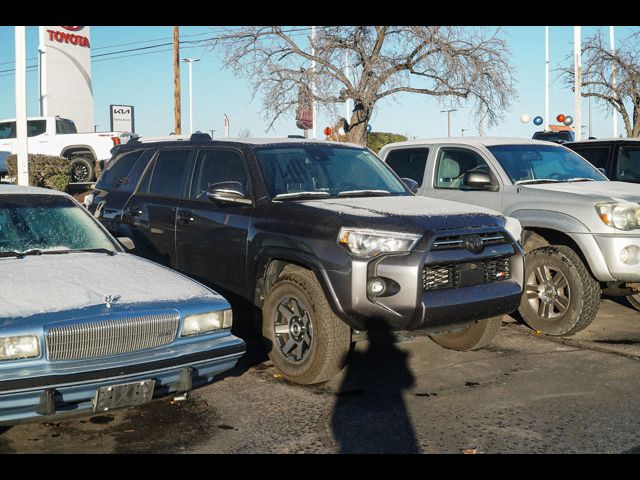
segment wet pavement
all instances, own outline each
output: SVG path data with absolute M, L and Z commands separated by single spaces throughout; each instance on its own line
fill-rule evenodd
M 265 357 L 256 339 L 249 341 L 249 353 L 236 368 L 214 383 L 192 393 L 186 401 L 160 400 L 144 406 L 115 411 L 108 415 L 82 416 L 55 422 L 23 424 L 9 428 L 0 427 L 0 452 L 62 453 L 383 453 L 640 453 L 640 313 L 621 300 L 604 299 L 598 318 L 586 330 L 568 338 L 544 337 L 509 318 L 490 347 L 473 353 L 444 350 L 425 336 L 407 334 L 383 335 L 358 343 L 344 372 L 325 384 L 305 388 L 285 381 Z

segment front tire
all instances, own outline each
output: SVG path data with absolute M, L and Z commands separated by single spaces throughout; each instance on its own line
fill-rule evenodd
M 93 180 L 95 175 L 95 168 L 93 160 L 86 157 L 77 156 L 70 159 L 71 171 L 71 182 L 89 182 Z
M 627 296 L 626 298 L 635 309 L 640 310 L 640 292 L 636 294 Z
M 327 381 L 344 368 L 351 344 L 351 328 L 334 314 L 313 272 L 300 269 L 293 272 L 284 273 L 274 284 L 267 294 L 263 307 L 263 323 L 262 330 L 268 354 L 275 366 L 286 379 L 299 384 L 313 384 Z
M 528 326 L 547 335 L 572 335 L 586 328 L 595 318 L 598 312 L 601 296 L 601 290 L 599 284 L 591 275 L 580 258 L 571 248 L 561 245 L 538 248 L 525 256 L 525 286 L 519 309 L 520 314 Z
M 496 335 L 502 323 L 502 316 L 497 316 L 484 320 L 480 320 L 458 332 L 453 332 L 437 335 L 431 335 L 430 338 L 444 348 L 461 351 L 469 351 L 478 349 L 483 347 L 490 343 Z

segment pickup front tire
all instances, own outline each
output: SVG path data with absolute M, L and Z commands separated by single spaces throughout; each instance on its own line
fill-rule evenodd
M 525 256 L 525 284 L 519 312 L 528 326 L 545 334 L 557 336 L 574 334 L 586 328 L 595 318 L 598 312 L 601 296 L 601 290 L 599 284 L 591 275 L 578 255 L 569 247 L 562 245 L 556 245 L 536 249 Z
M 483 347 L 490 343 L 497 333 L 502 323 L 502 316 L 496 316 L 485 320 L 481 320 L 465 328 L 464 330 L 437 335 L 431 335 L 430 338 L 441 346 L 448 349 L 463 351 L 475 350 Z
M 627 296 L 627 299 L 630 303 L 635 309 L 640 310 L 640 292 L 636 294 Z
M 351 344 L 351 328 L 334 314 L 313 272 L 301 268 L 294 271 L 286 271 L 273 285 L 266 296 L 263 308 L 263 320 L 262 331 L 268 353 L 275 366 L 286 379 L 299 384 L 312 384 L 327 381 L 344 368 Z
M 71 172 L 71 182 L 90 182 L 94 179 L 95 171 L 94 161 L 88 157 L 82 156 L 74 156 L 70 158 Z

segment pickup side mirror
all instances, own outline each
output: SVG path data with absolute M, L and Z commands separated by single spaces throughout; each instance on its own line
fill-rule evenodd
M 248 197 L 244 186 L 242 183 L 234 181 L 228 181 L 226 182 L 220 182 L 209 185 L 207 195 L 208 200 L 230 203 L 246 204 L 251 205 L 252 201 Z
M 127 252 L 131 252 L 135 249 L 135 245 L 132 239 L 128 237 L 117 237 L 117 241 L 124 247 Z
M 419 186 L 418 182 L 410 178 L 402 178 L 402 180 L 410 191 L 414 194 L 418 193 Z
M 485 172 L 471 171 L 464 174 L 463 183 L 464 186 L 474 189 L 483 190 L 489 190 L 494 191 L 495 187 L 492 182 L 491 178 L 489 174 Z

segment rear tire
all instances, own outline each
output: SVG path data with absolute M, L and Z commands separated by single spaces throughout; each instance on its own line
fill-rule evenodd
M 484 320 L 480 320 L 461 331 L 448 333 L 437 335 L 431 335 L 430 338 L 444 348 L 461 351 L 466 351 L 475 350 L 483 347 L 490 343 L 496 335 L 502 323 L 502 316 L 497 316 Z
M 635 309 L 640 310 L 640 292 L 636 294 L 627 296 L 626 298 Z
M 94 179 L 95 171 L 94 161 L 88 157 L 80 156 L 70 157 L 71 173 L 71 182 L 90 182 Z
M 262 331 L 269 357 L 285 379 L 300 384 L 313 384 L 327 381 L 344 368 L 351 345 L 351 328 L 334 314 L 313 272 L 302 269 L 288 270 L 273 284 L 266 296 L 263 308 L 263 320 Z
M 557 336 L 574 334 L 586 328 L 595 318 L 598 312 L 601 296 L 601 290 L 599 284 L 591 275 L 578 255 L 569 247 L 560 245 L 538 248 L 525 256 L 525 286 L 518 312 L 528 326 L 545 334 Z

